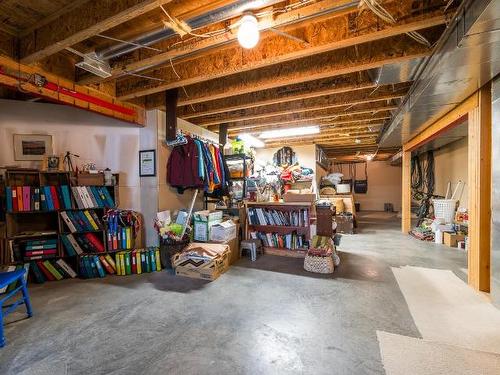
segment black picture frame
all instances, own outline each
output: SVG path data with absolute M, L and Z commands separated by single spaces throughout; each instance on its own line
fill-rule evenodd
M 155 177 L 157 172 L 156 163 L 156 152 L 155 148 L 150 150 L 139 150 L 139 177 Z M 153 164 L 145 168 L 145 162 Z

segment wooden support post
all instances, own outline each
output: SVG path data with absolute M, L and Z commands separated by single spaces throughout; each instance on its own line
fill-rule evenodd
M 478 91 L 478 105 L 469 111 L 468 118 L 468 191 L 469 217 L 468 277 L 468 283 L 477 290 L 490 292 L 490 261 L 491 239 L 491 182 L 492 125 L 491 114 L 491 85 L 488 84 Z
M 406 234 L 411 230 L 411 151 L 403 151 L 402 162 L 402 222 L 402 232 Z
M 172 141 L 176 139 L 177 133 L 177 110 L 178 92 L 178 88 L 165 91 L 165 96 L 166 118 L 166 141 Z
M 228 136 L 228 124 L 226 123 L 219 125 L 219 143 L 221 146 L 222 147 L 226 145 Z

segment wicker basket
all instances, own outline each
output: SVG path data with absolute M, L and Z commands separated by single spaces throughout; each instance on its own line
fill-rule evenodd
M 334 262 L 332 256 L 327 256 L 325 257 L 321 256 L 317 256 L 307 255 L 304 260 L 304 269 L 309 272 L 324 274 L 330 274 L 334 272 Z

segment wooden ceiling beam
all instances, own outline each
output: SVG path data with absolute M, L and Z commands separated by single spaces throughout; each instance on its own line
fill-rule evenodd
M 268 119 L 273 117 L 293 114 L 298 113 L 302 113 L 346 107 L 350 107 L 363 104 L 391 101 L 396 99 L 400 99 L 406 95 L 406 91 L 397 93 L 387 93 L 383 91 L 372 94 L 370 97 L 370 92 L 356 96 L 345 94 L 341 96 L 322 98 L 316 98 L 313 100 L 302 101 L 297 103 L 292 107 L 289 105 L 280 105 L 269 108 L 265 111 L 261 109 L 249 111 L 242 111 L 232 116 L 219 116 L 206 119 L 194 120 L 191 122 L 203 127 L 225 123 L 233 123 L 253 120 Z
M 237 41 L 237 34 L 234 29 L 219 35 L 209 38 L 196 39 L 192 42 L 182 44 L 180 47 L 171 49 L 165 52 L 153 55 L 153 56 L 112 68 L 112 78 L 117 78 L 124 75 L 127 72 L 138 72 L 147 71 L 166 63 L 170 64 L 171 60 L 181 59 L 186 56 L 191 60 L 194 55 L 209 55 L 214 48 L 225 46 L 229 43 Z M 259 19 L 259 29 L 262 31 L 281 27 L 303 21 L 311 22 L 310 18 L 318 14 L 322 14 L 329 10 L 339 9 L 334 15 L 344 14 L 357 10 L 357 5 L 350 0 L 323 0 L 291 11 L 275 15 L 270 15 Z M 270 33 L 269 35 L 276 37 L 276 34 Z M 223 29 L 225 25 L 219 26 Z
M 226 98 L 295 84 L 341 76 L 378 68 L 388 64 L 398 64 L 430 55 L 428 48 L 411 40 L 405 36 L 401 36 L 385 41 L 379 41 L 324 54 L 251 71 L 189 86 L 185 88 L 191 104 Z M 123 91 L 123 87 L 118 82 L 117 93 L 120 98 L 125 100 L 146 94 L 152 90 L 147 89 L 143 90 L 139 88 Z M 151 96 L 146 99 L 148 108 L 157 108 L 164 105 L 164 97 L 160 94 Z M 209 71 L 213 68 L 202 65 L 197 65 L 198 75 L 202 79 L 210 77 L 200 72 L 201 67 Z M 187 86 L 191 80 L 180 79 L 171 86 Z M 181 77 L 186 77 L 190 74 L 185 70 L 176 70 Z M 214 60 L 213 64 L 220 64 L 223 62 Z
M 231 97 L 198 104 L 190 105 L 185 101 L 180 101 L 179 117 L 188 120 L 200 117 L 214 115 L 221 113 L 230 112 L 268 106 L 331 95 L 336 95 L 350 92 L 354 93 L 360 90 L 373 89 L 378 86 L 367 77 L 360 78 L 358 73 L 349 75 L 327 79 L 285 86 L 255 93 Z
M 232 131 L 239 130 L 246 130 L 260 128 L 260 129 L 265 128 L 274 129 L 275 126 L 284 125 L 290 127 L 296 124 L 301 124 L 302 126 L 319 124 L 323 120 L 335 119 L 342 116 L 365 114 L 373 114 L 375 113 L 380 115 L 380 112 L 385 112 L 397 109 L 398 105 L 392 105 L 390 106 L 384 106 L 365 108 L 366 109 L 352 110 L 332 113 L 323 111 L 315 114 L 309 114 L 298 119 L 299 116 L 282 116 L 281 118 L 270 121 L 252 122 L 244 124 L 229 124 L 228 130 Z M 217 127 L 212 126 L 207 128 L 214 131 Z
M 170 65 L 150 71 L 147 75 L 157 80 L 138 78 L 128 78 L 118 83 L 118 92 L 121 98 L 125 100 L 156 93 L 176 87 L 187 86 L 235 74 L 272 66 L 275 71 L 275 65 L 299 59 L 313 60 L 318 55 L 358 45 L 363 46 L 368 43 L 378 41 L 400 35 L 409 32 L 433 27 L 445 23 L 445 18 L 442 13 L 420 15 L 405 21 L 395 26 L 382 25 L 374 15 L 364 11 L 359 17 L 369 14 L 373 21 L 368 26 L 361 29 L 349 26 L 349 20 L 347 16 L 337 17 L 317 23 L 313 22 L 308 22 L 305 30 L 301 31 L 298 36 L 306 36 L 307 45 L 303 45 L 278 35 L 271 36 L 262 41 L 259 45 L 250 51 L 245 51 L 238 45 L 220 50 L 214 53 L 184 62 L 180 61 L 175 66 L 175 73 Z M 364 49 L 359 53 L 363 56 L 371 51 Z M 341 74 L 351 73 L 349 69 Z M 420 53 L 426 52 L 421 49 Z M 409 43 L 407 38 L 405 44 Z
M 384 122 L 390 118 L 390 116 L 385 116 L 381 118 L 380 117 L 372 119 L 366 120 L 355 120 L 357 119 L 349 120 L 343 120 L 330 124 L 321 124 L 319 125 L 321 129 L 330 129 L 337 128 L 342 130 L 362 128 L 363 127 L 371 127 L 375 128 L 378 127 L 383 126 Z M 245 130 L 245 134 L 255 135 L 259 135 L 265 130 L 257 128 L 258 129 L 253 129 Z M 272 127 L 272 130 L 287 129 L 291 127 L 288 125 L 283 125 L 279 126 Z M 234 137 L 243 131 L 239 130 L 234 130 L 228 133 L 229 135 Z
M 21 62 L 27 64 L 33 63 L 98 34 L 157 8 L 173 0 L 117 0 L 108 2 L 99 1 L 85 2 L 68 12 L 32 31 L 20 39 L 20 48 Z

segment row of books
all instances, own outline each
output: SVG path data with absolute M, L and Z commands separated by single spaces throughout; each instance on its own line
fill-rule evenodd
M 25 261 L 42 260 L 40 259 L 54 258 L 57 254 L 58 240 L 53 238 L 46 238 L 48 239 L 43 239 L 29 240 L 24 242 L 24 253 L 23 258 Z
M 81 255 L 85 253 L 102 253 L 106 251 L 102 241 L 95 233 L 85 233 L 83 234 L 65 234 L 61 235 L 61 239 L 65 250 L 68 256 L 72 256 Z
M 161 271 L 160 253 L 158 248 L 152 248 L 140 249 L 129 251 L 123 251 L 115 254 L 116 270 L 116 274 L 124 276 L 125 275 L 137 274 Z
M 106 274 L 116 274 L 116 265 L 114 259 L 108 254 L 103 255 L 85 255 L 79 258 L 79 270 L 80 276 L 86 279 L 93 278 L 102 278 L 106 276 Z
M 300 235 L 295 232 L 289 234 L 281 235 L 276 233 L 254 232 L 250 232 L 250 238 L 255 239 L 260 239 L 265 247 L 269 247 L 276 248 L 280 248 L 293 250 L 302 249 L 307 249 L 308 245 L 308 242 L 305 235 Z
M 76 202 L 79 209 L 96 208 L 114 207 L 114 201 L 109 192 L 107 188 L 103 186 L 76 186 L 71 188 Z
M 128 249 L 132 249 L 134 246 L 134 241 L 133 236 L 132 227 L 126 227 L 118 226 L 117 229 L 111 230 L 109 227 L 107 233 L 108 251 L 113 251 L 121 249 L 125 250 Z
M 46 211 L 50 211 L 62 209 L 68 209 L 72 208 L 69 186 L 65 185 L 59 186 L 42 186 L 40 187 L 24 186 L 5 187 L 6 203 L 6 208 L 8 212 Z
M 299 226 L 304 227 L 309 225 L 309 213 L 307 209 L 303 209 L 290 211 L 283 211 L 274 209 L 256 208 L 248 208 L 248 220 L 251 225 L 262 225 L 285 226 Z
M 80 275 L 84 278 L 104 278 L 107 274 L 126 275 L 146 273 L 161 271 L 159 248 L 149 248 L 147 249 L 140 249 L 115 253 L 115 258 L 108 254 L 102 255 L 85 255 L 80 257 L 79 264 Z
M 36 283 L 43 283 L 46 281 L 56 281 L 61 280 L 67 278 L 74 278 L 78 275 L 73 268 L 63 259 L 59 259 L 55 260 L 50 260 L 31 262 L 30 265 L 31 272 L 33 279 Z
M 101 221 L 95 211 L 91 210 L 84 210 L 82 211 L 62 211 L 61 216 L 67 227 L 71 233 L 80 232 L 91 231 L 95 231 L 102 230 L 103 226 Z
M 2 266 L 0 268 L 0 272 L 11 272 L 24 268 L 26 269 L 26 272 L 24 276 L 24 280 L 27 281 L 28 274 L 29 270 L 29 263 L 25 263 L 25 264 L 14 265 Z M 18 287 L 20 282 L 19 281 L 15 281 L 15 282 L 1 288 L 0 289 L 0 294 L 12 292 L 16 287 Z

